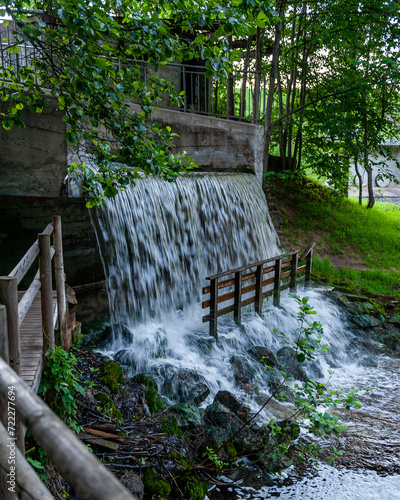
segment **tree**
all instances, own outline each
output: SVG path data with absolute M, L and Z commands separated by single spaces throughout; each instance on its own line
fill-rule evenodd
M 269 65 L 271 75 L 269 93 L 269 112 L 266 117 L 265 127 L 266 133 L 264 172 L 268 170 L 269 148 L 279 147 L 282 169 L 300 171 L 307 162 L 319 173 L 324 172 L 342 190 L 348 179 L 349 158 L 357 145 L 358 157 L 369 172 L 370 186 L 370 200 L 369 207 L 373 205 L 371 156 L 368 151 L 376 152 L 387 138 L 400 133 L 394 125 L 397 115 L 398 92 L 396 83 L 400 75 L 397 59 L 399 36 L 398 7 L 395 3 L 350 0 L 346 2 L 285 2 L 285 15 L 282 19 L 281 33 L 275 35 L 275 55 Z M 379 175 L 391 175 L 382 171 Z
M 199 58 L 206 60 L 208 74 L 228 74 L 230 61 L 235 57 L 235 50 L 229 50 L 227 37 L 235 35 L 242 36 L 254 31 L 244 15 L 250 7 L 260 5 L 257 10 L 268 13 L 268 2 L 246 1 L 220 4 L 213 0 L 200 4 L 191 0 L 181 2 L 166 0 L 160 2 L 121 0 L 94 0 L 90 2 L 76 2 L 72 0 L 55 0 L 50 2 L 17 0 L 0 0 L 1 13 L 12 20 L 13 27 L 8 47 L 2 50 L 2 64 L 0 68 L 0 97 L 5 103 L 1 116 L 3 127 L 8 131 L 14 126 L 23 127 L 23 110 L 27 108 L 36 113 L 52 105 L 65 112 L 64 120 L 67 125 L 66 139 L 82 156 L 81 165 L 73 164 L 70 168 L 85 178 L 85 188 L 89 197 L 89 206 L 99 203 L 106 197 L 112 197 L 142 173 L 160 175 L 171 181 L 181 172 L 194 167 L 190 159 L 171 153 L 174 135 L 169 127 L 163 128 L 149 122 L 150 113 L 162 94 L 167 92 L 171 103 L 180 103 L 182 98 L 170 82 L 157 77 L 157 69 L 169 61 Z M 4 56 L 26 50 L 27 44 L 34 52 L 27 67 L 16 67 Z M 148 82 L 143 79 L 141 59 L 155 72 Z

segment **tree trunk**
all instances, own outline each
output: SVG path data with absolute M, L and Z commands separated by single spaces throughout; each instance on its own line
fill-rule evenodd
M 256 41 L 256 48 L 255 71 L 255 82 L 253 96 L 253 123 L 258 123 L 259 113 L 260 87 L 260 75 L 262 67 L 262 57 L 264 41 L 264 29 L 257 28 Z
M 235 107 L 234 84 L 234 78 L 232 73 L 231 72 L 228 76 L 227 83 L 227 118 L 233 118 L 235 114 Z M 229 47 L 232 48 L 232 37 L 231 35 L 228 39 Z
M 371 165 L 367 165 L 366 169 L 368 177 L 368 200 L 367 209 L 373 208 L 375 201 L 373 189 L 373 170 Z M 368 156 L 368 151 L 367 153 L 367 158 Z
M 240 109 L 239 114 L 241 121 L 245 117 L 246 109 L 246 96 L 248 75 L 247 73 L 249 69 L 250 59 L 250 55 L 252 40 L 250 35 L 247 41 L 246 52 L 244 62 L 242 83 L 241 94 Z
M 355 171 L 357 175 L 359 182 L 359 190 L 358 188 L 359 194 L 359 205 L 362 205 L 362 183 L 363 185 L 362 179 L 362 175 L 359 169 L 358 164 L 358 160 L 357 156 L 354 156 L 354 159 Z
M 271 68 L 269 86 L 266 110 L 264 136 L 264 146 L 263 169 L 263 187 L 265 187 L 265 175 L 268 170 L 269 150 L 272 134 L 272 111 L 275 86 L 275 82 L 277 78 L 278 65 L 280 48 L 280 43 L 283 26 L 283 22 L 281 22 L 275 26 L 275 37 L 273 47 Z M 283 20 L 285 10 L 283 3 L 279 1 L 279 17 Z

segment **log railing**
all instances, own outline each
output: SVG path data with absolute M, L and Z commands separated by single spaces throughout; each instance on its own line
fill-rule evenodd
M 54 349 L 54 345 L 63 345 L 63 338 L 66 308 L 61 227 L 61 217 L 55 216 L 21 260 L 8 276 L 0 277 L 0 500 L 35 499 L 51 500 L 53 497 L 24 457 L 24 426 L 45 451 L 63 477 L 67 479 L 80 498 L 91 500 L 137 500 L 87 449 L 73 433 L 35 393 L 40 380 L 43 363 L 39 366 L 37 380 L 31 389 L 21 378 L 21 349 L 19 328 L 40 289 L 41 295 L 43 355 L 48 348 Z M 18 286 L 37 258 L 39 262 L 39 269 L 30 285 L 18 302 Z M 54 274 L 57 293 L 56 310 L 53 314 L 52 267 L 54 256 Z M 58 327 L 55 333 L 56 322 Z
M 314 243 L 310 243 L 303 253 L 299 258 L 299 251 L 280 255 L 272 258 L 254 263 L 235 269 L 219 273 L 205 278 L 210 281 L 210 285 L 203 288 L 202 293 L 210 297 L 202 302 L 202 308 L 209 308 L 209 313 L 203 317 L 203 322 L 209 322 L 209 331 L 211 336 L 217 338 L 217 318 L 233 311 L 234 320 L 237 325 L 241 324 L 241 309 L 250 304 L 255 303 L 255 312 L 261 316 L 263 299 L 268 296 L 273 295 L 273 304 L 279 307 L 281 291 L 290 288 L 291 292 L 295 292 L 298 282 L 304 280 L 306 285 L 310 282 L 312 263 L 312 259 Z M 219 304 L 233 299 L 231 304 L 219 310 Z M 220 295 L 219 291 L 229 287 L 228 291 Z M 243 295 L 250 295 L 244 299 Z
M 81 500 L 138 500 L 115 477 L 80 441 L 73 433 L 7 364 L 4 360 L 0 358 L 0 395 L 2 399 L 10 392 L 10 386 L 15 397 L 13 410 L 35 439 L 64 478 L 68 481 Z M 7 431 L 7 421 L 0 424 L 0 496 L 1 500 L 30 499 L 40 499 L 47 500 L 53 497 L 25 459 L 23 455 L 15 446 L 15 440 Z M 15 493 L 9 490 L 10 485 L 10 478 L 13 482 Z M 10 457 L 16 461 L 10 464 Z M 10 469 L 11 464 L 15 469 Z
M 44 352 L 48 348 L 52 349 L 55 342 L 63 346 L 63 340 L 65 324 L 66 305 L 65 294 L 65 278 L 63 266 L 61 216 L 53 216 L 52 223 L 48 225 L 42 233 L 38 234 L 38 238 L 11 272 L 6 276 L 0 277 L 0 303 L 6 306 L 8 322 L 8 345 L 9 365 L 20 375 L 20 340 L 19 329 L 39 290 L 41 294 L 41 302 Z M 39 269 L 30 285 L 21 298 L 18 297 L 18 286 L 38 257 L 39 263 Z M 52 264 L 53 256 L 56 289 L 57 293 L 57 304 L 56 311 L 53 315 Z M 55 327 L 58 321 L 57 338 L 55 340 Z M 2 357 L 6 360 L 6 353 L 0 353 Z M 53 236 L 53 247 L 50 240 Z
M 63 258 L 61 220 L 61 216 L 53 216 L 52 221 L 38 237 L 9 275 L 0 277 L 0 302 L 4 307 L 4 312 L 0 312 L 0 356 L 17 374 L 21 376 L 21 349 L 20 328 L 40 289 L 41 295 L 42 330 L 43 344 L 43 355 L 48 348 L 53 349 L 55 342 L 62 345 L 64 332 L 66 308 L 65 291 L 65 279 L 63 265 Z M 18 286 L 37 259 L 39 268 L 33 280 L 21 298 L 18 290 Z M 53 256 L 57 297 L 57 305 L 53 314 L 52 267 Z M 43 367 L 43 356 L 41 358 L 33 384 L 33 390 L 37 391 Z M 19 447 L 22 451 L 24 435 L 22 428 L 19 424 L 16 433 Z M 55 328 L 58 323 L 57 337 L 55 340 Z M 53 239 L 53 247 L 50 241 L 51 235 Z

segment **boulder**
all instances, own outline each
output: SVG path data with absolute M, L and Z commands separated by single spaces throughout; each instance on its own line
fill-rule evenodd
M 144 486 L 141 477 L 132 471 L 133 470 L 124 469 L 122 474 L 119 479 L 122 484 L 135 496 L 137 500 L 144 500 Z
M 310 361 L 307 360 L 301 363 L 296 358 L 294 350 L 288 346 L 286 346 L 277 351 L 278 365 L 280 369 L 286 372 L 296 380 L 305 381 L 312 379 L 318 379 L 324 376 L 321 365 L 318 359 Z M 310 376 L 306 375 L 308 371 Z
M 214 403 L 206 408 L 205 413 L 205 419 L 208 426 L 211 426 L 210 431 L 214 440 L 217 441 L 216 445 L 220 446 L 224 440 L 225 441 L 234 437 L 234 444 L 237 451 L 245 451 L 249 453 L 256 453 L 262 450 L 264 446 L 263 440 L 251 430 L 249 426 L 245 425 L 234 413 L 224 406 L 218 403 Z
M 274 355 L 272 351 L 268 348 L 264 346 L 252 346 L 248 352 L 251 357 L 265 366 L 269 366 L 273 367 L 276 366 L 276 360 Z
M 138 368 L 137 367 L 137 362 L 135 358 L 135 351 L 129 348 L 125 348 L 127 349 L 121 349 L 116 352 L 113 357 L 120 364 L 124 366 L 128 366 L 133 368 L 134 369 Z
M 249 361 L 243 356 L 231 356 L 230 360 L 235 380 L 239 384 L 247 384 L 252 382 L 255 376 L 256 371 L 251 365 Z
M 163 384 L 162 392 L 166 397 L 179 403 L 182 403 L 191 401 L 198 405 L 202 403 L 206 399 L 210 392 L 206 382 L 205 378 L 196 372 L 184 371 L 186 372 L 177 372 L 168 380 Z
M 113 324 L 115 325 L 110 325 L 105 328 L 101 334 L 99 341 L 98 348 L 104 348 L 112 343 L 118 339 L 122 339 L 123 343 L 130 344 L 132 341 L 133 337 L 132 333 L 126 325 L 118 324 Z
M 245 423 L 248 419 L 248 417 L 251 409 L 247 406 L 242 404 L 233 394 L 228 391 L 219 391 L 214 398 L 214 404 L 220 404 L 227 408 L 232 412 L 239 418 Z
M 194 429 L 200 426 L 204 425 L 204 421 L 199 409 L 195 404 L 191 403 L 182 403 L 171 406 L 167 409 L 169 413 L 175 416 L 177 423 L 178 427 L 183 430 Z
M 285 372 L 286 372 L 296 380 L 307 381 L 308 379 L 303 367 L 303 363 L 299 363 L 296 358 L 296 356 L 292 348 L 285 346 L 280 349 L 277 353 L 278 363 L 279 368 Z

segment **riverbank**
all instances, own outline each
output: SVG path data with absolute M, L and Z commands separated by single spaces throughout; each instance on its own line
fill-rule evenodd
M 313 270 L 313 279 L 341 288 L 350 293 L 361 296 L 366 296 L 374 299 L 384 306 L 391 305 L 397 307 L 400 299 L 400 241 L 398 235 L 400 224 L 400 207 L 395 204 L 377 202 L 373 208 L 368 210 L 365 205 L 359 206 L 357 201 L 337 196 L 333 191 L 306 178 L 299 177 L 293 180 L 284 180 L 274 179 L 268 187 L 267 196 L 271 215 L 276 229 L 283 245 L 287 251 L 305 248 L 310 241 L 316 242 Z

